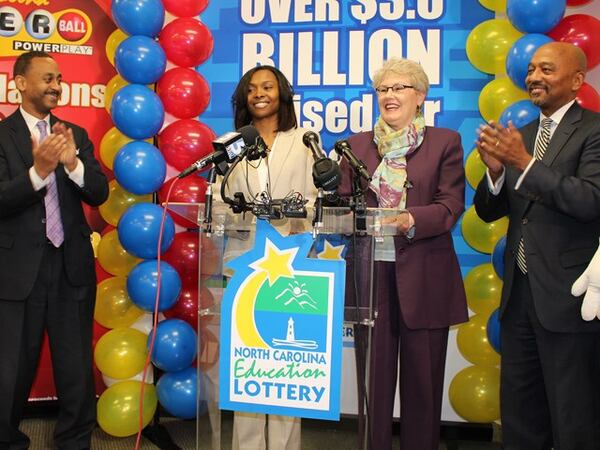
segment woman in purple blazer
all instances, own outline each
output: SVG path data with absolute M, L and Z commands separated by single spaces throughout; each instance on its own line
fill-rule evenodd
M 400 235 L 375 245 L 376 306 L 378 315 L 374 326 L 371 354 L 369 410 L 371 449 L 384 450 L 391 448 L 393 407 L 400 359 L 401 449 L 438 450 L 445 363 L 449 326 L 468 320 L 465 292 L 450 232 L 464 210 L 464 181 L 463 152 L 459 134 L 451 130 L 426 126 L 422 111 L 422 106 L 429 87 L 428 79 L 420 64 L 404 59 L 390 59 L 374 74 L 373 81 L 381 114 L 372 131 L 359 133 L 349 139 L 352 150 L 366 165 L 372 177 L 366 193 L 368 206 L 399 209 L 398 215 L 391 219 Z M 352 169 L 343 161 L 341 193 L 348 194 L 352 183 Z

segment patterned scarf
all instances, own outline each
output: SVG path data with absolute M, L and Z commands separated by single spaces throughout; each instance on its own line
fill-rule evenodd
M 374 140 L 378 147 L 378 152 L 382 156 L 382 160 L 374 173 L 369 187 L 376 193 L 378 199 L 379 207 L 404 209 L 406 204 L 407 179 L 406 164 L 406 156 L 416 150 L 423 141 L 425 129 L 425 121 L 423 115 L 419 112 L 410 124 L 401 130 L 395 132 L 380 116 L 374 128 Z

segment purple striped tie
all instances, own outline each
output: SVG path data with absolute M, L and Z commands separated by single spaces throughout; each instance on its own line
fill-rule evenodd
M 59 247 L 64 242 L 64 233 L 61 216 L 55 173 L 53 170 L 48 177 L 48 183 L 46 186 L 46 194 L 44 199 L 46 212 L 46 235 L 55 247 Z M 47 125 L 46 121 L 39 121 L 36 125 L 40 134 L 39 142 L 41 143 L 47 136 Z

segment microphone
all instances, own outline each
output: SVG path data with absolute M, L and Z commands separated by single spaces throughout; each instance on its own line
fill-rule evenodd
M 319 143 L 319 137 L 315 132 L 307 131 L 303 136 L 303 143 L 311 150 L 314 161 L 312 170 L 313 182 L 316 188 L 321 188 L 325 191 L 335 191 L 339 184 L 341 177 L 339 166 L 336 162 L 326 156 L 326 155 Z
M 324 158 L 328 157 L 327 156 L 319 144 L 319 136 L 315 132 L 311 131 L 307 131 L 303 136 L 303 141 L 304 145 L 310 149 L 312 153 L 314 161 Z
M 366 166 L 363 161 L 359 160 L 356 156 L 352 151 L 350 144 L 345 140 L 340 140 L 335 143 L 334 148 L 337 154 L 346 159 L 354 171 L 359 177 L 363 178 L 368 181 L 371 181 L 371 177 L 368 172 Z
M 228 132 L 218 137 L 212 142 L 213 152 L 199 159 L 179 174 L 177 178 L 184 178 L 192 173 L 202 169 L 212 163 L 216 166 L 218 166 L 219 172 L 226 170 L 227 164 L 232 161 L 249 148 L 256 145 L 257 140 L 261 137 L 255 127 L 251 125 L 247 125 L 236 131 Z

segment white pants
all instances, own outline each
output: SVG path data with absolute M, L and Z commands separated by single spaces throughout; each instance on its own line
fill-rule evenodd
M 233 435 L 232 450 L 276 450 L 300 450 L 301 436 L 301 418 L 276 415 L 267 415 L 260 413 L 236 412 L 234 414 Z M 267 439 L 265 439 L 265 425 L 267 425 Z M 268 426 L 266 423 L 268 416 Z

